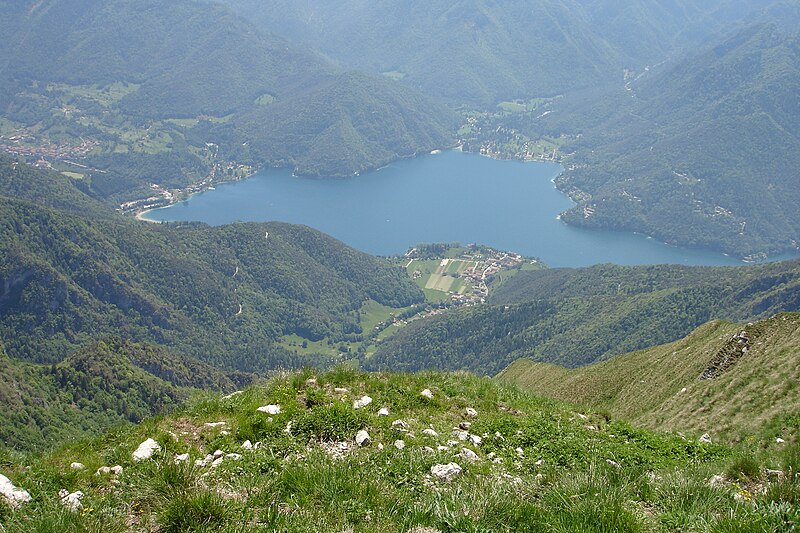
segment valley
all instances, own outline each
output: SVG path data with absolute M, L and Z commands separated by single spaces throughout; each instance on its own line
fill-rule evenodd
M 0 0 L 0 531 L 128 532 L 295 531 L 423 533 L 544 531 L 558 533 L 772 533 L 800 528 L 800 143 L 800 7 L 790 0 L 672 0 L 659 2 L 596 0 L 401 0 L 381 4 L 364 0 Z

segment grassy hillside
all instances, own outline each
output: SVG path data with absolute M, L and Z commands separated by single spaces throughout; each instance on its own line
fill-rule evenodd
M 800 311 L 800 262 L 789 261 L 755 266 L 731 267 L 687 267 L 666 265 L 626 267 L 603 265 L 579 269 L 548 269 L 519 273 L 494 290 L 486 306 L 455 310 L 411 325 L 385 341 L 373 357 L 365 362 L 367 368 L 414 370 L 429 368 L 456 370 L 461 369 L 494 375 L 516 359 L 524 358 L 571 367 L 583 365 L 623 353 L 673 341 L 686 335 L 701 324 L 713 319 L 747 320 L 756 317 L 767 317 L 780 311 Z
M 718 249 L 742 257 L 755 254 L 773 254 L 797 249 L 800 238 L 800 220 L 796 206 L 800 200 L 796 183 L 796 169 L 800 163 L 800 111 L 795 94 L 800 83 L 800 57 L 795 29 L 788 34 L 776 25 L 750 27 L 729 39 L 629 84 L 629 92 L 615 96 L 599 106 L 587 100 L 586 106 L 566 110 L 561 103 L 545 127 L 582 134 L 568 150 L 577 151 L 557 185 L 580 203 L 563 217 L 566 222 L 588 227 L 624 229 L 643 232 L 670 243 Z
M 701 443 L 695 438 L 651 432 L 521 392 L 517 389 L 463 374 L 364 374 L 340 368 L 324 375 L 290 374 L 226 399 L 212 394 L 189 403 L 182 411 L 39 457 L 6 455 L 1 471 L 19 487 L 30 492 L 31 500 L 14 510 L 0 506 L 0 518 L 6 531 L 55 530 L 149 530 L 172 531 L 247 529 L 263 531 L 565 531 L 770 531 L 791 528 L 799 517 L 796 443 L 777 446 L 772 435 L 755 435 L 750 448 Z M 131 453 L 149 437 L 161 447 L 147 459 L 134 461 Z M 81 503 L 71 511 L 60 503 L 57 493 L 63 488 Z M 119 473 L 95 474 L 99 467 L 120 465 Z M 444 464 L 458 472 L 448 479 L 437 475 Z M 368 395 L 373 401 L 356 410 L 352 402 Z M 370 438 L 359 446 L 353 438 L 362 429 Z M 781 469 L 782 476 L 767 477 L 766 468 Z M 257 408 L 270 405 L 277 414 L 258 413 Z M 71 469 L 76 460 L 86 467 Z
M 9 358 L 0 345 L 0 414 L 4 421 L 0 429 L 1 446 L 8 449 L 46 449 L 129 422 L 138 422 L 149 416 L 166 412 L 182 404 L 191 394 L 200 390 L 229 391 L 252 379 L 244 374 L 227 375 L 198 361 L 176 355 L 155 346 L 134 344 L 113 337 L 84 347 L 56 365 L 37 365 Z
M 770 319 L 744 325 L 716 322 L 704 325 L 685 338 L 673 343 L 615 357 L 610 360 L 571 370 L 552 365 L 521 360 L 515 362 L 497 376 L 498 380 L 516 384 L 534 393 L 581 404 L 648 427 L 671 430 L 681 429 L 739 438 L 767 427 L 778 437 L 785 437 L 783 432 L 798 428 L 800 407 L 797 385 L 800 378 L 800 314 L 780 314 Z

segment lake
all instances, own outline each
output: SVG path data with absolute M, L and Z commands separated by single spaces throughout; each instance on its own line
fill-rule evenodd
M 356 248 L 375 255 L 398 255 L 419 242 L 446 242 L 477 243 L 540 258 L 550 265 L 575 267 L 607 262 L 625 265 L 664 263 L 695 265 L 733 265 L 742 263 L 720 253 L 669 246 L 641 235 L 574 228 L 557 219 L 558 214 L 574 204 L 555 188 L 552 181 L 563 170 L 559 164 L 495 160 L 474 154 L 448 151 L 440 154 L 398 161 L 382 169 L 347 179 L 325 180 L 293 177 L 286 169 L 268 169 L 244 181 L 227 183 L 166 208 L 150 211 L 144 218 L 155 221 L 200 221 L 215 225 L 239 221 L 282 221 L 307 225 L 329 234 Z

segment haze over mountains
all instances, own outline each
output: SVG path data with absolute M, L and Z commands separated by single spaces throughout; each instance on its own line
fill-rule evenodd
M 0 469 L 0 531 L 189 531 L 236 530 L 437 533 L 445 531 L 703 531 L 790 531 L 800 523 L 800 406 L 797 393 L 800 323 L 800 260 L 762 261 L 800 248 L 800 6 L 788 0 L 673 0 L 618 2 L 603 0 L 316 1 L 254 0 L 0 0 Z M 402 256 L 374 257 L 307 226 L 267 220 L 214 226 L 198 222 L 147 224 L 142 212 L 241 179 L 268 167 L 289 168 L 297 177 L 403 179 L 398 172 L 370 172 L 398 160 L 456 147 L 493 158 L 447 154 L 435 159 L 444 173 L 452 156 L 498 168 L 497 158 L 556 161 L 565 168 L 555 185 L 577 203 L 560 220 L 588 228 L 643 232 L 670 243 L 721 251 L 762 264 L 712 268 L 665 265 L 556 268 L 492 244 L 420 243 Z M 455 192 L 402 182 L 408 192 L 453 206 L 487 229 L 516 206 L 491 204 L 487 190 L 504 184 L 498 171 L 469 184 L 457 171 L 454 186 L 480 202 L 465 209 Z M 400 217 L 377 208 L 382 228 L 447 216 L 387 194 L 404 211 Z M 300 211 L 310 195 L 296 194 L 285 204 Z M 339 217 L 353 215 L 326 196 Z

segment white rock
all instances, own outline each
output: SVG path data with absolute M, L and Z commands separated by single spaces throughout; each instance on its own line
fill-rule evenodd
M 455 437 L 460 441 L 468 441 L 470 438 L 470 434 L 466 431 L 455 430 L 452 434 Z
M 449 446 L 439 445 L 438 447 L 437 445 L 437 450 L 441 452 L 450 450 Z
M 218 449 L 213 453 L 213 458 L 216 459 L 225 455 L 223 451 Z
M 154 452 L 161 450 L 161 446 L 157 442 L 151 438 L 149 438 L 141 443 L 136 450 L 132 453 L 133 460 L 137 462 L 148 459 L 152 456 Z
M 495 464 L 502 464 L 503 462 L 502 458 L 497 457 L 491 460 Z
M 250 440 L 246 440 L 243 444 L 242 442 L 241 448 L 245 450 L 251 450 L 253 449 L 253 445 Z
M 219 457 L 212 461 L 211 466 L 213 468 L 215 468 L 222 464 L 224 460 L 224 455 L 223 457 Z
M 348 388 L 338 387 L 334 389 L 334 392 L 340 394 L 344 394 L 349 392 L 349 390 Z
M 542 466 L 544 464 L 544 460 L 543 459 L 539 459 L 534 463 L 536 467 L 537 466 Z
M 389 416 L 389 410 L 387 407 L 383 407 L 378 411 L 378 415 L 381 416 Z
M 426 388 L 420 394 L 424 397 L 430 400 L 431 399 L 433 399 L 433 394 L 431 390 Z
M 426 446 L 422 448 L 423 453 L 432 454 L 436 453 L 436 449 L 435 451 L 433 448 Z
M 535 477 L 535 482 L 541 482 L 544 476 L 540 473 L 538 473 Z
M 380 442 L 377 446 L 378 450 L 382 450 L 384 449 L 384 445 L 381 443 Z
M 84 495 L 82 491 L 78 491 L 70 493 L 65 489 L 61 489 L 59 492 L 60 501 L 70 512 L 78 512 L 84 509 L 81 500 Z
M 226 459 L 237 460 L 235 461 L 241 460 L 242 457 L 243 456 L 237 453 L 228 453 L 230 454 L 226 454 L 225 457 Z
M 433 476 L 441 480 L 447 481 L 451 481 L 462 473 L 462 467 L 456 463 L 450 463 L 448 464 L 437 464 L 432 466 L 430 471 Z
M 200 468 L 205 467 L 209 464 L 207 460 L 203 459 L 196 459 L 194 463 L 195 466 Z
M 409 427 L 409 425 L 403 420 L 399 419 L 392 422 L 392 428 L 401 431 L 407 431 Z
M 175 463 L 179 463 L 188 461 L 189 459 L 189 454 L 187 453 L 183 453 L 185 454 L 180 454 L 175 456 Z
M 621 465 L 617 462 L 607 458 L 606 463 L 615 468 L 621 468 Z
M 262 406 L 256 409 L 258 412 L 262 412 L 266 413 L 270 415 L 275 415 L 280 414 L 281 410 L 280 406 L 269 404 L 271 405 Z
M 467 421 L 459 423 L 458 428 L 462 429 L 463 430 L 467 430 L 471 428 L 472 424 L 469 422 L 465 422 Z
M 434 430 L 431 428 L 427 428 L 422 431 L 422 434 L 433 438 L 438 437 L 438 433 Z
M 230 432 L 226 430 L 224 430 L 220 432 L 220 435 L 225 436 L 230 435 Z
M 13 484 L 6 476 L 0 474 L 0 494 L 8 503 L 13 508 L 17 508 L 20 504 L 30 502 L 31 498 L 30 494 L 26 491 L 15 486 Z
M 367 406 L 373 402 L 373 399 L 369 396 L 365 395 L 358 399 L 353 402 L 353 408 L 356 409 L 360 409 Z
M 79 462 L 73 462 L 72 464 L 71 462 L 70 468 L 73 470 L 81 470 L 85 469 L 85 465 Z
M 785 443 L 785 440 L 779 437 L 780 438 L 776 438 L 776 443 L 781 444 Z
M 478 415 L 477 411 L 473 408 L 469 407 L 467 407 L 465 411 L 467 417 L 474 418 L 478 416 Z
M 459 455 L 463 458 L 471 462 L 475 462 L 479 460 L 479 458 L 475 452 L 467 448 L 462 448 L 462 449 Z
M 449 446 L 456 446 L 460 444 L 460 442 L 456 440 L 449 440 L 445 443 Z
M 109 475 L 111 471 L 110 467 L 106 466 L 102 466 L 96 471 L 96 475 Z
M 515 450 L 516 454 L 521 458 L 524 457 L 524 451 L 521 447 L 517 447 Z
M 394 442 L 394 447 L 399 450 L 403 450 L 406 446 L 405 442 L 402 440 L 399 439 Z
M 502 434 L 498 431 L 495 433 L 495 437 L 501 441 L 505 441 L 505 439 Z
M 110 473 L 114 475 L 118 475 L 122 473 L 124 468 L 120 465 L 116 465 L 110 468 Z
M 712 486 L 716 486 L 723 485 L 725 481 L 724 477 L 721 475 L 714 475 L 709 479 L 708 484 Z
M 685 387 L 680 390 L 679 394 L 686 394 L 684 393 L 688 392 L 688 388 L 686 387 Z
M 702 443 L 711 444 L 712 442 L 710 435 L 707 433 L 706 433 L 699 438 L 699 442 Z
M 356 433 L 355 439 L 356 443 L 361 447 L 370 445 L 371 440 L 369 435 L 366 430 L 361 430 Z
M 473 445 L 477 446 L 481 445 L 482 441 L 482 437 L 475 435 L 470 435 L 469 439 L 472 443 Z
M 226 422 L 212 422 L 214 423 L 209 422 L 204 424 L 204 427 L 211 428 L 215 428 L 222 427 L 226 426 Z
M 317 382 L 316 378 L 308 378 L 305 383 L 306 387 L 315 387 L 317 386 Z

